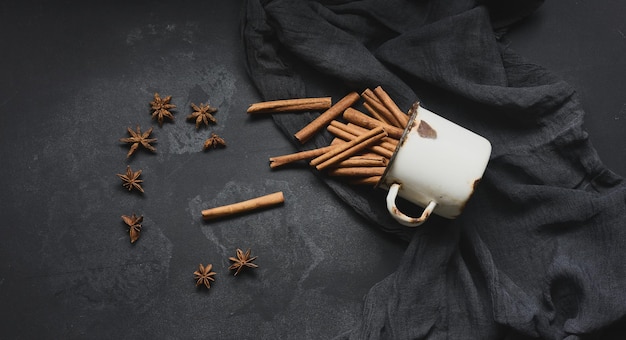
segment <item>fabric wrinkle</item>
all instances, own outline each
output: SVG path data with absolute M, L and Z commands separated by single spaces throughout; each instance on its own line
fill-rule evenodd
M 358 324 L 346 326 L 347 332 L 337 336 L 342 339 L 486 339 L 575 338 L 598 335 L 605 328 L 626 319 L 626 268 L 620 252 L 626 240 L 626 188 L 621 177 L 604 167 L 582 126 L 584 113 L 574 88 L 548 70 L 529 62 L 512 50 L 502 32 L 514 24 L 521 24 L 543 1 L 513 1 L 511 10 L 496 1 L 449 0 L 412 2 L 393 0 L 381 5 L 376 1 L 322 1 L 248 0 L 243 33 L 251 79 L 265 100 L 326 92 L 338 99 L 347 93 L 381 85 L 404 109 L 418 99 L 426 107 L 488 138 L 493 144 L 492 157 L 480 184 L 458 220 L 446 220 L 435 217 L 419 229 L 407 230 L 390 218 L 383 203 L 384 192 L 358 189 L 315 173 L 344 203 L 379 228 L 409 242 L 397 271 L 372 287 L 365 298 Z M 274 115 L 274 120 L 288 138 L 317 115 Z M 313 143 L 318 146 L 328 141 L 322 134 Z

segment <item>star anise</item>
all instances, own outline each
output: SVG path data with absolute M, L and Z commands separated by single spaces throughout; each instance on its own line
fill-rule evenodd
M 171 120 L 175 119 L 172 114 L 169 110 L 177 107 L 171 103 L 170 105 L 171 97 L 172 96 L 168 96 L 164 98 L 161 98 L 158 93 L 154 93 L 154 100 L 150 104 L 153 111 L 152 116 L 153 120 L 156 116 L 159 124 L 161 127 L 165 116 Z
M 145 148 L 153 152 L 156 152 L 156 148 L 149 144 L 157 141 L 157 138 L 148 138 L 152 132 L 153 128 L 152 127 L 148 130 L 142 133 L 139 124 L 134 132 L 131 128 L 126 128 L 131 137 L 123 138 L 119 139 L 122 142 L 131 144 L 130 150 L 127 154 L 127 158 L 131 156 L 137 149 L 141 145 Z
M 214 133 L 212 133 L 210 137 L 204 142 L 204 147 L 202 147 L 206 150 L 207 149 L 220 147 L 221 148 L 226 147 L 226 143 L 225 140 Z
M 137 216 L 133 213 L 131 216 L 123 215 L 121 217 L 123 220 L 129 227 L 130 242 L 133 243 L 139 238 L 142 226 L 141 224 L 143 220 L 143 216 Z
M 194 272 L 194 278 L 196 281 L 196 286 L 199 286 L 203 284 L 208 289 L 210 289 L 210 282 L 216 280 L 212 277 L 217 273 L 210 270 L 212 270 L 212 264 L 206 264 L 208 265 L 204 266 L 201 264 L 199 264 L 199 268 L 198 270 Z
M 198 129 L 203 122 L 207 126 L 211 123 L 215 124 L 218 122 L 212 114 L 218 111 L 218 109 L 210 106 L 207 102 L 207 104 L 200 103 L 199 106 L 191 102 L 191 107 L 193 108 L 194 112 L 186 118 L 189 120 L 195 119 L 195 125 Z
M 236 249 L 237 258 L 233 257 L 229 257 L 229 260 L 235 262 L 227 269 L 232 270 L 236 270 L 235 276 L 245 267 L 253 268 L 257 268 L 259 266 L 251 262 L 258 257 L 250 257 L 251 250 L 249 248 L 245 253 L 240 249 Z
M 142 170 L 135 171 L 134 173 L 129 165 L 128 165 L 126 170 L 126 174 L 117 174 L 118 177 L 123 181 L 122 185 L 130 191 L 133 189 L 136 189 L 143 193 L 144 191 L 140 183 L 144 182 L 138 178 L 142 174 Z

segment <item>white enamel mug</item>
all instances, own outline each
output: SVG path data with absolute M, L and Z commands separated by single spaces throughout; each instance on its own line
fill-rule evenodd
M 491 144 L 487 139 L 444 118 L 426 109 L 415 103 L 411 109 L 409 123 L 382 177 L 377 186 L 388 190 L 386 201 L 389 212 L 399 223 L 411 227 L 419 226 L 427 220 L 432 213 L 450 219 L 458 217 L 473 193 L 485 170 L 491 154 Z M 411 217 L 400 211 L 396 204 L 397 195 L 425 209 L 419 217 Z

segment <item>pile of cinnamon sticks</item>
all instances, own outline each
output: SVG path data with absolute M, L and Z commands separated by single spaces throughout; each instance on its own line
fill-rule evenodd
M 248 114 L 274 113 L 304 111 L 324 111 L 320 116 L 294 134 L 295 138 L 303 144 L 325 127 L 335 137 L 329 146 L 269 158 L 269 164 L 272 169 L 298 161 L 308 161 L 311 166 L 331 176 L 341 176 L 348 179 L 352 185 L 376 185 L 383 174 L 409 121 L 409 115 L 401 110 L 387 93 L 379 86 L 373 90 L 367 89 L 360 94 L 351 92 L 333 105 L 330 97 L 288 99 L 254 103 L 247 109 Z M 354 108 L 360 102 L 368 114 Z

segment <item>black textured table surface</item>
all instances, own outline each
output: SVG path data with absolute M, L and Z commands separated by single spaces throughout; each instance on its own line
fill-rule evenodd
M 246 73 L 239 26 L 243 1 L 197 2 L 190 4 L 141 3 L 118 6 L 111 4 L 65 4 L 44 2 L 0 4 L 0 32 L 4 40 L 0 59 L 0 203 L 0 333 L 9 338 L 272 338 L 309 339 L 329 338 L 346 330 L 357 319 L 363 297 L 371 286 L 393 272 L 407 244 L 374 228 L 343 204 L 310 171 L 295 168 L 272 171 L 268 166 L 268 157 L 294 152 L 294 148 L 268 118 L 253 119 L 246 114 L 247 105 L 260 100 Z M 602 160 L 619 175 L 626 175 L 626 99 L 623 82 L 626 75 L 626 3 L 615 1 L 550 1 L 508 35 L 513 48 L 532 62 L 548 67 L 579 90 L 587 114 L 585 124 Z M 283 191 L 286 203 L 279 207 L 216 221 L 202 221 L 201 210 L 275 192 Z M 139 150 L 127 160 L 128 146 L 118 141 L 127 135 L 127 127 L 154 128 L 156 154 Z M 190 103 L 208 103 L 218 108 L 216 124 L 199 130 L 185 117 L 191 113 Z M 175 120 L 161 125 L 151 118 L 150 103 L 155 93 L 173 98 Z M 260 268 L 244 271 L 235 277 L 228 268 L 237 248 L 250 249 Z M 124 172 L 127 165 L 142 172 L 144 195 L 126 191 L 116 174 Z M 142 237 L 132 245 L 120 215 L 144 215 Z M 199 264 L 212 263 L 216 276 L 210 290 L 196 287 L 193 275 Z M 203 151 L 202 144 L 214 132 L 226 140 L 227 148 Z

